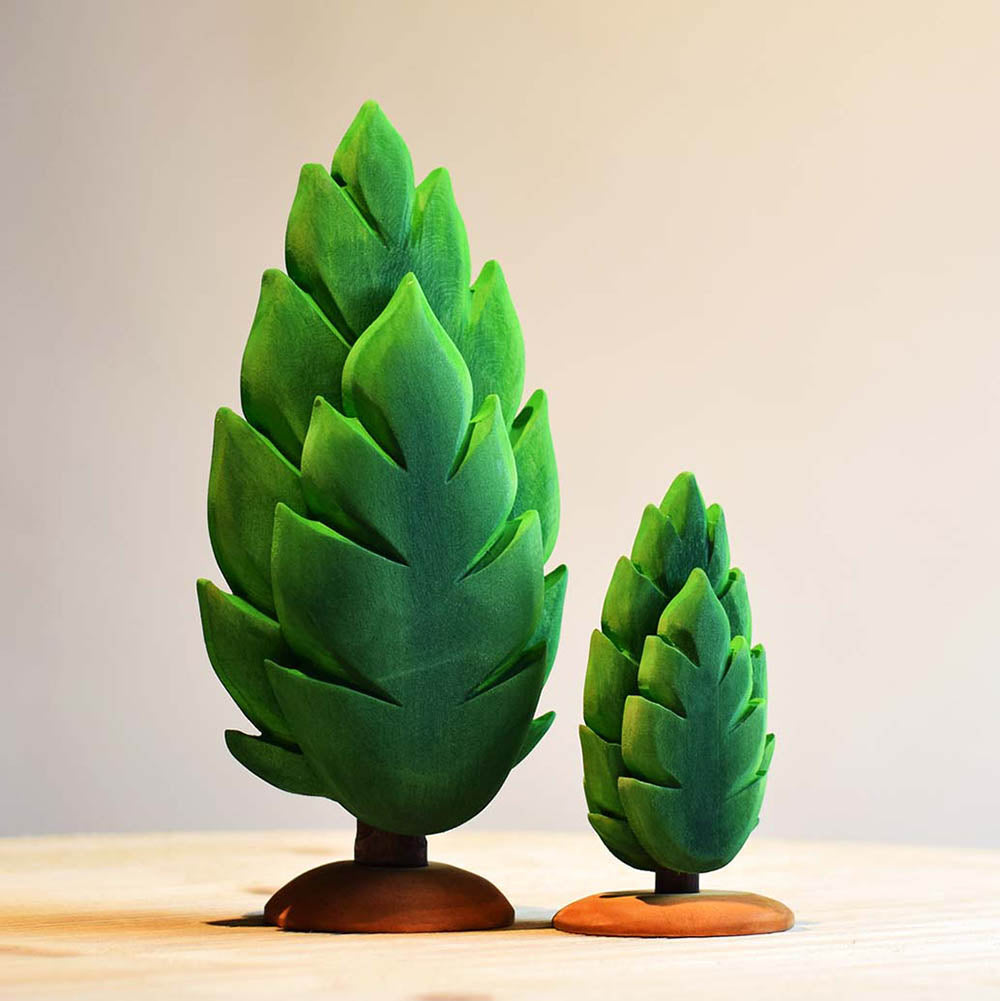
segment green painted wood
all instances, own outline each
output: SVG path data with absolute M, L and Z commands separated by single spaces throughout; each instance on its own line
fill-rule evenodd
M 744 574 L 729 567 L 729 546 L 724 516 L 717 504 L 706 508 L 693 475 L 684 472 L 676 478 L 659 506 L 649 505 L 643 513 L 631 555 L 616 564 L 602 613 L 602 629 L 593 634 L 584 691 L 584 726 L 581 731 L 585 789 L 592 826 L 615 856 L 638 868 L 701 872 L 724 866 L 742 846 L 757 821 L 773 747 L 773 736 L 766 733 L 766 657 L 762 646 L 750 648 L 751 614 Z
M 459 825 L 482 810 L 496 794 L 516 762 L 530 727 L 544 678 L 544 648 L 535 648 L 517 665 L 517 670 L 498 684 L 461 701 L 443 699 L 425 677 L 411 685 L 398 705 L 341 685 L 323 682 L 293 670 L 268 663 L 271 681 L 308 762 L 352 814 L 369 825 L 404 835 L 433 834 Z
M 524 650 L 539 624 L 544 588 L 539 523 L 533 511 L 512 522 L 505 519 L 514 495 L 515 471 L 495 396 L 488 400 L 470 426 L 471 388 L 462 359 L 430 309 L 415 278 L 409 276 L 383 314 L 355 346 L 344 379 L 345 405 L 360 417 L 344 417 L 319 401 L 303 452 L 303 482 L 329 486 L 331 505 L 349 506 L 355 515 L 367 508 L 367 529 L 389 543 L 384 553 L 347 534 L 344 525 L 305 518 L 280 505 L 276 514 L 272 564 L 278 617 L 287 642 L 298 655 L 319 666 L 345 669 L 355 685 L 399 702 L 413 685 L 432 686 L 439 700 L 462 699 L 483 677 Z M 383 448 L 390 438 L 406 468 L 396 464 Z M 357 442 L 357 450 L 343 447 L 349 435 Z M 323 460 L 324 473 L 313 473 L 312 464 Z M 410 384 L 422 387 L 418 394 L 407 391 Z
M 274 615 L 274 604 L 271 582 L 271 538 L 275 506 L 280 502 L 294 511 L 306 511 L 298 470 L 286 460 L 271 442 L 228 408 L 220 408 L 216 417 L 208 497 L 208 520 L 210 539 L 219 567 L 233 591 L 263 612 Z
M 620 743 L 622 718 L 626 698 L 636 690 L 638 661 L 619 649 L 613 640 L 600 630 L 594 630 L 591 640 L 588 664 L 584 688 L 584 715 L 589 727 L 604 740 Z
M 587 805 L 590 812 L 623 819 L 625 814 L 618 791 L 618 779 L 626 774 L 620 743 L 606 741 L 584 724 L 579 731 L 585 765 L 584 772 L 584 788 Z
M 721 589 L 716 588 L 723 608 L 730 623 L 732 635 L 745 637 L 750 643 L 752 632 L 752 617 L 745 576 L 741 570 L 735 568 L 730 570 Z
M 524 381 L 524 349 L 522 332 L 502 270 L 496 261 L 487 261 L 472 286 L 468 241 L 447 171 L 439 168 L 414 188 L 412 163 L 406 145 L 375 102 L 365 103 L 335 153 L 331 172 L 316 163 L 304 166 L 288 221 L 285 264 L 294 283 L 312 298 L 347 343 L 352 343 L 381 312 L 406 273 L 415 273 L 437 317 L 463 355 L 473 381 L 473 406 L 476 411 L 488 395 L 496 393 L 513 440 L 534 424 L 515 457 L 519 465 L 518 511 L 535 510 L 540 514 L 547 557 L 551 552 L 558 529 L 559 491 L 543 394 L 534 393 L 522 412 L 518 412 Z
M 638 662 L 646 635 L 654 631 L 656 623 L 666 603 L 666 597 L 658 588 L 652 579 L 646 576 L 634 562 L 622 556 L 615 567 L 602 609 L 601 631 L 627 656 Z
M 290 654 L 277 621 L 265 615 L 239 597 L 224 593 L 207 580 L 198 580 L 198 595 L 206 647 L 212 666 L 223 685 L 244 714 L 265 736 L 289 745 L 294 744 L 294 738 L 282 713 L 266 676 L 264 660 L 285 661 Z
M 517 467 L 517 491 L 513 508 L 515 515 L 530 510 L 536 510 L 539 516 L 543 536 L 545 556 L 547 560 L 554 546 L 560 517 L 560 502 L 558 490 L 551 489 L 549 485 L 557 483 L 557 470 L 548 419 L 548 403 L 544 391 L 537 390 L 514 421 L 510 433 L 515 463 Z
M 533 748 L 551 725 L 552 714 L 531 718 L 557 649 L 566 583 L 565 566 L 543 575 L 559 526 L 558 484 L 545 395 L 540 389 L 518 410 L 524 383 L 524 339 L 501 268 L 490 260 L 472 285 L 467 238 L 446 171 L 438 169 L 416 185 L 407 147 L 376 104 L 364 104 L 334 155 L 332 168 L 303 167 L 286 234 L 286 272 L 267 270 L 240 370 L 244 420 L 224 407 L 217 419 L 209 493 L 209 522 L 213 548 L 233 596 L 200 581 L 199 596 L 207 649 L 218 677 L 262 736 L 227 736 L 230 751 L 251 771 L 280 788 L 340 800 L 365 822 L 401 833 L 429 833 L 467 820 L 493 797 L 509 770 Z
M 588 813 L 588 820 L 593 828 L 613 855 L 626 864 L 639 869 L 652 870 L 656 869 L 656 863 L 644 850 L 626 820 L 599 813 Z
M 521 762 L 534 748 L 548 731 L 555 719 L 555 711 L 550 711 L 532 721 L 520 747 L 515 761 L 515 765 Z
M 763 646 L 759 644 L 751 649 L 751 654 L 753 669 L 753 686 L 752 697 L 766 700 L 768 692 L 767 683 L 766 653 Z
M 546 646 L 545 680 L 547 680 L 552 669 L 558 648 L 568 576 L 567 568 L 563 564 L 545 576 L 542 613 L 534 635 L 528 646 L 534 646 L 544 642 Z
M 291 463 L 298 465 L 315 398 L 320 395 L 339 408 L 341 404 L 341 375 L 350 347 L 313 300 L 280 271 L 271 269 L 264 272 L 258 304 L 241 365 L 241 402 L 248 422 L 272 441 Z
M 251 772 L 265 781 L 287 792 L 304 795 L 323 796 L 336 799 L 333 790 L 314 771 L 302 752 L 284 747 L 263 737 L 256 737 L 233 730 L 226 730 L 225 737 L 227 746 L 233 756 Z

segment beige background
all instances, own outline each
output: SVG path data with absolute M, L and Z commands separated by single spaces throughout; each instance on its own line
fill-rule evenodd
M 561 653 L 541 706 L 559 710 L 558 725 L 475 825 L 577 828 L 585 826 L 576 735 L 587 643 L 615 557 L 628 548 L 641 511 L 683 467 L 696 470 L 707 497 L 725 504 L 737 563 L 748 571 L 758 636 L 768 645 L 777 752 L 760 829 L 777 835 L 1000 844 L 998 589 L 997 334 L 1000 317 L 1000 6 L 994 2 L 681 2 L 640 4 L 3 3 L 0 61 L 2 114 L 3 544 L 3 749 L 0 774 L 2 832 L 345 824 L 339 807 L 281 794 L 246 774 L 225 752 L 221 731 L 241 719 L 210 671 L 200 637 L 193 578 L 215 572 L 203 516 L 214 408 L 238 402 L 238 366 L 263 267 L 281 264 L 284 224 L 301 162 L 327 161 L 361 100 L 376 96 L 410 143 L 418 173 L 447 164 L 470 232 L 475 265 L 493 256 L 503 263 L 528 336 L 528 386 L 549 390 L 565 512 L 556 555 L 572 568 Z

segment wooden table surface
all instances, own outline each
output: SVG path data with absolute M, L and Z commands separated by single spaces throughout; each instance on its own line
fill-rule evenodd
M 788 933 L 737 939 L 635 940 L 570 936 L 546 927 L 557 907 L 594 891 L 643 887 L 648 878 L 615 862 L 591 834 L 453 832 L 430 839 L 431 857 L 474 870 L 496 882 L 518 908 L 517 926 L 500 932 L 400 936 L 300 934 L 259 926 L 258 917 L 270 892 L 301 870 L 350 854 L 350 832 L 272 832 L 48 837 L 0 840 L 0 997 L 13 999 L 263 999 L 287 1001 L 374 999 L 441 1001 L 685 999 L 810 998 L 1000 998 L 1000 853 L 878 845 L 752 840 L 729 868 L 702 878 L 705 888 L 747 889 L 776 897 L 794 908 L 799 923 Z

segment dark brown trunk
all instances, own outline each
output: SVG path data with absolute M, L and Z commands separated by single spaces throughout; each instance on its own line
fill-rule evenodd
M 381 867 L 414 868 L 427 866 L 427 844 L 425 836 L 408 836 L 391 833 L 368 825 L 358 819 L 353 861 L 364 866 Z
M 699 892 L 699 873 L 685 873 L 666 868 L 655 870 L 655 894 L 691 894 Z

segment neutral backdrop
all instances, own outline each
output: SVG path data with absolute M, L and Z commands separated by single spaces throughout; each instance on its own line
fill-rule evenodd
M 760 830 L 774 835 L 1000 845 L 997 448 L 1000 299 L 1000 4 L 874 0 L 615 3 L 60 3 L 3 1 L 0 34 L 3 386 L 1 831 L 7 832 L 346 825 L 339 806 L 283 794 L 259 782 L 227 756 L 221 733 L 242 720 L 210 670 L 202 645 L 193 580 L 215 571 L 204 518 L 214 408 L 238 403 L 238 367 L 263 268 L 282 265 L 283 229 L 302 162 L 326 162 L 363 99 L 376 97 L 410 144 L 418 174 L 447 165 L 469 230 L 475 267 L 492 256 L 502 261 L 526 332 L 529 389 L 547 388 L 561 477 L 564 518 L 555 557 L 571 566 L 562 647 L 541 707 L 559 710 L 558 724 L 475 825 L 574 829 L 586 827 L 576 735 L 588 639 L 615 559 L 629 548 L 644 503 L 658 500 L 678 470 L 695 470 L 708 500 L 724 503 L 736 561 L 749 578 L 757 636 L 768 646 L 776 752 Z

